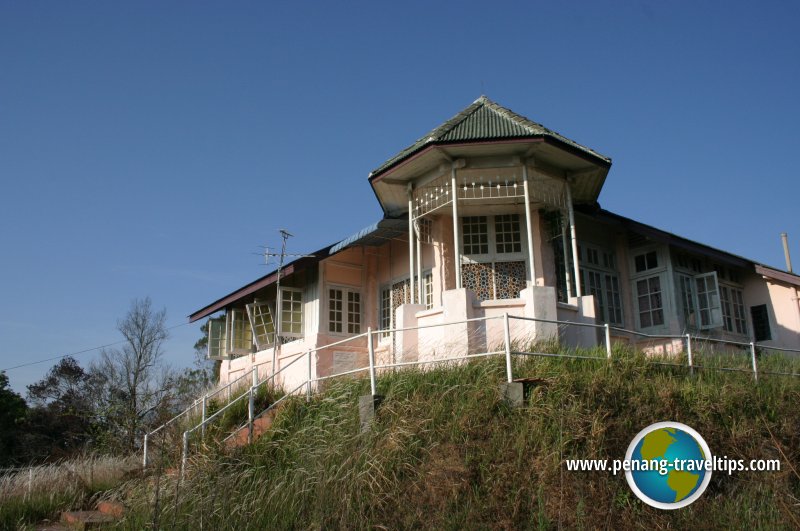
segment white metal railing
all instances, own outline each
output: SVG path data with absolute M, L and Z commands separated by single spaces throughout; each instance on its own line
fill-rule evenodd
M 206 402 L 208 398 L 230 388 L 232 384 L 245 378 L 248 374 L 242 376 L 201 399 L 203 403 L 201 422 L 183 432 L 183 445 L 181 459 L 181 472 L 185 468 L 188 452 L 189 435 L 198 431 L 204 436 L 207 425 L 218 418 L 235 404 L 248 397 L 248 421 L 231 432 L 222 442 L 228 440 L 243 429 L 248 427 L 248 442 L 252 442 L 254 421 L 305 387 L 308 399 L 312 392 L 312 385 L 333 378 L 369 371 L 371 394 L 377 394 L 376 370 L 425 365 L 505 354 L 506 376 L 508 382 L 513 382 L 512 355 L 587 359 L 604 359 L 594 356 L 585 356 L 560 353 L 526 352 L 512 350 L 510 320 L 546 323 L 559 325 L 593 328 L 604 332 L 605 359 L 612 359 L 612 345 L 611 330 L 651 339 L 672 340 L 680 339 L 686 345 L 687 366 L 692 374 L 695 368 L 752 372 L 753 378 L 757 383 L 759 373 L 800 376 L 800 373 L 791 372 L 759 371 L 756 348 L 795 353 L 800 353 L 800 350 L 699 336 L 686 335 L 653 335 L 604 324 L 552 320 L 510 315 L 506 312 L 502 315 L 466 319 L 458 321 L 379 330 L 368 328 L 367 332 L 335 342 L 288 355 L 295 358 L 267 378 L 259 382 L 257 368 L 267 362 L 252 365 L 252 383 L 247 390 L 210 416 L 206 416 Z M 473 322 L 483 322 L 501 319 L 503 323 L 503 349 L 481 353 L 375 365 L 374 337 L 399 332 L 457 325 Z M 313 375 L 312 353 L 367 337 L 368 366 L 317 377 Z M 733 345 L 739 347 L 749 347 L 751 369 L 745 369 L 696 365 L 692 344 L 704 341 Z M 301 359 L 306 359 L 308 370 L 306 379 L 256 415 L 254 409 L 254 398 L 259 388 L 270 382 L 274 385 L 275 378 Z M 145 436 L 143 463 L 147 466 L 148 438 L 196 407 L 197 402 Z M 673 366 L 685 365 L 666 363 Z

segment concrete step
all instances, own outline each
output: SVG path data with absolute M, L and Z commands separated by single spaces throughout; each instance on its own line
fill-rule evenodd
M 283 404 L 279 404 L 276 408 L 269 411 L 256 419 L 253 424 L 253 441 L 257 440 L 263 434 L 270 429 L 278 412 Z M 227 441 L 225 445 L 228 450 L 244 446 L 248 444 L 248 428 L 246 425 L 241 428 Z
M 125 509 L 124 505 L 118 502 L 112 501 L 100 501 L 97 505 L 97 511 L 104 514 L 109 515 L 117 519 L 119 519 L 123 517 L 125 513 Z
M 100 511 L 70 511 L 61 513 L 61 523 L 74 530 L 83 530 L 97 528 L 105 524 L 109 524 L 114 522 L 118 519 L 108 514 L 101 513 Z

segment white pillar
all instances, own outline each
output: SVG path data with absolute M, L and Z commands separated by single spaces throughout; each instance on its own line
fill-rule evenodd
M 452 204 L 453 228 L 453 238 L 454 248 L 456 289 L 460 289 L 462 286 L 460 248 L 459 219 L 458 214 L 457 189 L 456 174 L 456 167 L 454 162 L 451 168 L 451 182 Z
M 572 197 L 569 180 L 565 180 L 565 185 L 566 195 L 570 227 L 571 245 L 573 262 L 574 282 L 576 293 L 576 297 L 581 298 L 581 285 L 578 256 L 576 232 Z
M 415 304 L 415 287 L 414 248 L 414 238 L 413 215 L 413 207 L 412 184 L 409 182 L 407 191 L 408 195 L 408 225 L 409 245 L 408 249 L 409 255 L 410 294 L 410 303 Z
M 523 182 L 525 206 L 528 254 L 531 279 L 531 286 L 536 285 L 536 272 L 534 259 L 534 255 L 531 206 L 530 202 L 529 185 L 528 180 L 529 180 L 527 164 L 523 163 Z
M 561 213 L 561 221 L 562 243 L 563 258 L 565 271 L 565 279 L 567 291 L 567 298 L 569 298 L 572 291 L 571 275 L 569 265 L 569 254 L 570 254 L 567 234 L 568 218 L 566 213 L 562 210 Z
M 418 285 L 417 292 L 417 304 L 423 304 L 424 299 L 423 288 L 424 284 L 422 274 L 422 263 L 421 242 L 419 229 L 416 234 L 416 258 L 417 280 Z M 419 218 L 417 226 L 418 230 L 421 226 L 422 218 Z

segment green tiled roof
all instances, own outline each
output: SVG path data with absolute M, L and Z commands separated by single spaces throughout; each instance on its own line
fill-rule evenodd
M 555 139 L 610 164 L 610 159 L 543 126 L 495 103 L 485 96 L 481 96 L 469 106 L 449 120 L 431 131 L 373 171 L 370 175 L 374 176 L 381 173 L 429 145 L 486 140 L 495 140 L 515 138 L 548 137 Z

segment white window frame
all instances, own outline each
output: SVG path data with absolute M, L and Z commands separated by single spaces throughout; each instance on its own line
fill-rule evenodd
M 431 270 L 427 270 L 429 271 L 423 273 L 423 299 L 426 309 L 431 309 L 434 307 L 433 294 L 433 275 Z
M 600 314 L 598 317 L 607 323 L 617 325 L 624 325 L 624 318 L 621 292 L 619 286 L 619 275 L 614 267 L 616 263 L 616 256 L 614 252 L 600 246 L 581 242 L 581 252 L 579 258 L 582 291 L 584 296 L 589 295 L 594 296 Z M 594 276 L 597 282 L 590 281 Z M 619 319 L 615 320 L 618 314 Z
M 747 337 L 748 333 L 748 328 L 743 293 L 741 288 L 729 283 L 720 283 L 719 287 L 723 322 L 723 328 L 728 332 L 742 336 Z
M 208 339 L 207 346 L 207 359 L 212 360 L 224 360 L 229 359 L 227 348 L 227 315 L 215 318 L 209 318 L 207 322 Z
M 667 320 L 667 313 L 665 301 L 664 277 L 659 273 L 652 275 L 642 276 L 634 280 L 634 293 L 637 311 L 636 316 L 638 327 L 642 329 L 665 327 Z M 644 296 L 639 293 L 639 282 L 646 282 L 647 288 L 646 296 L 648 300 L 649 309 L 644 310 L 641 308 L 640 299 Z M 656 293 L 660 294 L 660 306 L 654 309 L 651 304 L 652 296 Z M 650 281 L 657 278 L 659 283 L 659 288 L 658 292 L 650 291 Z M 643 326 L 641 318 L 645 312 L 649 313 L 651 322 L 648 326 Z M 652 318 L 654 313 L 659 310 L 660 310 L 662 323 L 654 324 Z
M 327 289 L 327 333 L 337 335 L 355 335 L 360 334 L 363 322 L 364 311 L 363 306 L 363 298 L 360 290 L 355 288 L 338 285 L 329 285 Z M 332 327 L 336 321 L 331 320 L 332 303 L 331 292 L 336 291 L 341 293 L 341 310 L 336 310 L 341 312 L 341 319 L 338 323 L 342 330 L 331 330 Z M 358 296 L 358 309 L 357 320 L 352 320 L 353 313 L 350 312 L 351 296 Z
M 497 297 L 497 273 L 496 264 L 507 262 L 523 262 L 525 271 L 525 284 L 530 286 L 530 264 L 528 263 L 526 230 L 522 216 L 517 212 L 507 212 L 473 216 L 460 216 L 462 234 L 460 243 L 462 248 L 461 259 L 463 264 L 483 264 L 489 266 L 491 273 L 493 300 L 504 300 Z M 486 219 L 487 253 L 467 253 L 465 249 L 465 224 L 467 219 L 485 217 Z M 497 252 L 497 224 L 506 221 L 496 219 L 503 216 L 516 216 L 516 222 L 519 228 L 518 234 L 520 250 L 509 252 Z M 507 245 L 506 241 L 500 245 Z
M 252 353 L 253 345 L 252 330 L 250 320 L 245 309 L 239 308 L 233 308 L 227 313 L 230 317 L 227 322 L 229 323 L 227 332 L 228 346 L 228 353 L 233 356 L 240 356 Z
M 251 326 L 253 340 L 258 351 L 272 347 L 275 342 L 275 323 L 273 305 L 267 301 L 257 299 L 252 303 L 247 305 L 246 307 Z
M 278 309 L 278 317 L 280 324 L 280 336 L 294 338 L 298 339 L 304 337 L 304 327 L 305 323 L 304 308 L 304 297 L 302 289 L 289 287 L 281 287 L 277 305 Z M 284 293 L 299 293 L 300 297 L 299 303 L 300 307 L 299 316 L 300 314 L 300 321 L 296 324 L 299 324 L 300 332 L 294 332 L 287 330 L 283 307 L 284 297 Z M 295 324 L 294 321 L 288 321 L 289 324 Z M 292 305 L 295 301 L 291 301 Z
M 695 305 L 698 315 L 697 323 L 699 329 L 704 330 L 718 328 L 723 326 L 723 322 L 721 301 L 718 278 L 716 271 L 693 276 L 693 286 L 695 290 Z M 709 281 L 712 281 L 714 289 L 708 289 Z M 700 289 L 699 281 L 703 281 L 704 290 Z

